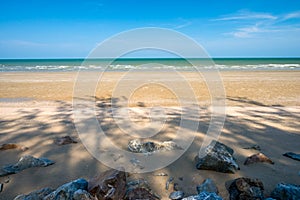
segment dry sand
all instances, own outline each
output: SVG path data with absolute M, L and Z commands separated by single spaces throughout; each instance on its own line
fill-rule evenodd
M 259 105 L 300 106 L 299 98 L 300 92 L 300 71 L 289 71 L 280 72 L 276 71 L 258 72 L 233 72 L 222 72 L 221 75 L 226 93 L 227 99 L 227 105 L 238 105 L 249 102 L 248 106 L 255 105 L 255 101 Z M 0 98 L 32 98 L 33 100 L 68 101 L 72 101 L 73 95 L 73 89 L 77 74 L 72 72 L 66 72 L 40 73 L 0 73 Z M 131 101 L 135 102 L 140 101 L 145 103 L 156 100 L 159 104 L 168 106 L 177 105 L 174 94 L 166 88 L 156 84 L 151 84 L 137 89 Z M 210 102 L 210 96 L 204 79 L 199 74 L 186 72 L 182 73 L 195 92 L 195 95 L 200 105 L 204 105 Z M 111 96 L 113 90 L 124 73 L 110 72 L 106 72 L 99 83 L 95 94 L 97 98 L 107 98 Z M 186 89 L 183 84 L 185 80 L 172 77 L 169 73 L 160 72 L 142 73 L 137 72 L 132 76 L 138 79 L 152 79 L 159 80 L 161 79 L 169 81 L 183 93 Z M 123 80 L 122 86 L 132 86 L 133 80 Z M 86 77 L 94 76 L 96 73 L 86 73 Z
M 289 151 L 299 153 L 300 131 L 300 72 L 295 71 L 291 72 L 221 72 L 227 96 L 226 121 L 219 141 L 233 148 L 239 165 L 242 169 L 233 174 L 227 174 L 204 170 L 196 170 L 194 160 L 205 136 L 210 119 L 209 104 L 210 97 L 203 79 L 199 78 L 197 74 L 185 73 L 196 94 L 200 109 L 199 118 L 200 125 L 196 133 L 186 128 L 186 132 L 195 134 L 195 139 L 192 144 L 180 158 L 170 165 L 157 171 L 143 174 L 130 174 L 129 179 L 140 177 L 146 179 L 150 184 L 154 191 L 166 199 L 172 190 L 172 184 L 169 190 L 165 190 L 165 183 L 170 176 L 174 177 L 174 182 L 178 183 L 186 195 L 196 194 L 196 185 L 201 183 L 205 178 L 212 178 L 219 188 L 220 194 L 225 200 L 229 198 L 227 187 L 233 179 L 243 176 L 260 179 L 264 184 L 267 197 L 278 182 L 300 184 L 299 171 L 299 162 L 281 155 Z M 0 177 L 0 184 L 9 179 L 0 195 L 0 199 L 12 199 L 18 194 L 25 193 L 45 187 L 51 187 L 55 188 L 65 183 L 80 177 L 88 179 L 108 168 L 92 157 L 82 143 L 59 146 L 52 143 L 55 137 L 68 135 L 76 137 L 77 133 L 73 121 L 71 101 L 74 82 L 76 73 L 0 73 L 0 80 L 1 115 L 0 144 L 14 142 L 30 147 L 28 151 L 10 150 L 0 152 L 0 166 L 16 162 L 23 155 L 29 154 L 38 157 L 46 157 L 55 161 L 54 165 L 44 168 L 32 168 L 7 177 Z M 159 84 L 141 86 L 133 95 L 129 103 L 133 110 L 138 111 L 131 116 L 131 120 L 138 124 L 146 124 L 149 120 L 144 111 L 148 109 L 147 106 L 160 105 L 168 107 L 168 119 L 163 129 L 153 140 L 171 140 L 178 127 L 180 113 L 177 110 L 178 102 L 174 94 Z M 131 137 L 118 130 L 114 121 L 108 113 L 110 94 L 122 73 L 111 72 L 106 74 L 97 89 L 96 96 L 99 121 L 110 137 L 122 138 L 113 141 L 124 150 Z M 242 149 L 258 143 L 262 152 L 273 160 L 276 164 L 260 163 L 246 166 L 242 165 L 247 156 L 254 154 L 256 150 Z M 180 80 L 171 79 L 172 84 L 182 90 Z M 168 177 L 153 176 L 160 172 L 168 173 Z M 149 77 L 149 74 L 138 74 L 138 77 Z M 130 82 L 124 82 L 125 86 L 130 87 Z M 165 78 L 167 74 L 159 74 L 160 77 Z M 178 177 L 183 177 L 183 181 L 179 180 Z

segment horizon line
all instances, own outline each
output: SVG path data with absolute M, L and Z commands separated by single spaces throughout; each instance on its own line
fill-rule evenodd
M 103 58 L 94 58 L 74 57 L 52 57 L 46 58 L 48 57 L 44 57 L 38 58 L 40 57 L 32 58 L 0 58 L 0 60 L 43 60 L 47 59 L 51 60 L 62 59 L 70 60 L 75 59 L 81 60 L 92 59 L 118 59 L 122 60 L 131 59 L 300 59 L 300 55 L 299 57 L 293 56 L 289 57 L 289 56 L 266 56 L 267 57 L 259 56 L 254 57 L 250 56 L 240 56 L 242 57 L 232 56 L 233 57 L 226 56 L 222 57 L 217 56 L 215 57 L 207 57 L 197 58 L 193 57 L 185 58 L 178 57 L 180 58 L 172 57 L 127 57 L 115 58 L 111 57 Z

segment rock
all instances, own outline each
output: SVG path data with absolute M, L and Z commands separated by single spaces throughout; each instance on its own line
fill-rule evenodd
M 178 183 L 174 183 L 173 186 L 173 190 L 175 191 L 179 191 L 180 190 L 179 185 Z
M 128 149 L 132 152 L 137 153 L 151 153 L 159 151 L 163 151 L 178 150 L 184 150 L 175 143 L 171 141 L 159 142 L 141 142 L 140 140 L 136 139 L 134 140 L 129 141 L 128 145 Z
M 55 144 L 60 145 L 64 145 L 73 143 L 77 143 L 78 142 L 71 137 L 69 136 L 63 136 L 65 137 L 56 138 L 54 141 Z
M 215 184 L 212 180 L 213 179 L 208 179 L 210 178 L 206 179 L 205 179 L 202 184 L 197 186 L 197 190 L 198 194 L 202 192 L 206 192 L 213 193 L 213 192 L 217 194 L 218 194 L 218 190 L 216 185 Z
M 263 184 L 260 180 L 247 178 L 242 177 L 242 178 L 235 179 L 231 184 L 229 188 L 230 198 L 230 200 L 253 200 L 264 199 L 264 194 L 263 196 L 264 189 Z
M 271 197 L 280 200 L 299 200 L 300 198 L 300 185 L 288 184 L 283 183 L 279 183 L 273 191 L 272 190 Z
M 156 173 L 158 174 L 154 174 L 154 176 L 168 176 L 168 174 L 166 173 Z
M 0 176 L 4 176 L 6 175 L 18 173 L 18 172 L 28 168 L 35 167 L 45 167 L 54 164 L 54 162 L 46 158 L 36 158 L 32 156 L 28 155 L 21 157 L 17 163 L 15 164 L 2 167 L 2 172 L 0 172 Z
M 300 154 L 297 154 L 292 152 L 288 152 L 284 154 L 283 155 L 292 159 L 300 161 Z
M 30 193 L 26 195 L 19 195 L 13 200 L 94 200 L 94 198 L 86 191 L 87 189 L 88 183 L 86 180 L 82 179 L 78 179 L 76 180 L 65 184 L 54 190 L 50 188 L 46 188 L 36 191 Z
M 9 183 L 10 182 L 10 178 L 8 176 L 4 181 L 4 183 Z
M 182 199 L 184 196 L 184 192 L 180 191 L 175 191 L 173 192 L 169 195 L 169 197 L 170 199 L 175 200 Z
M 146 189 L 144 188 L 134 188 L 136 189 L 129 190 L 126 194 L 125 200 L 138 200 L 136 199 L 143 200 L 156 200 L 157 198 Z
M 152 192 L 152 190 L 147 181 L 143 179 L 136 179 L 138 180 L 133 180 L 128 182 L 126 185 L 127 189 L 125 190 L 128 191 L 132 189 L 140 188 L 144 188 L 149 191 Z
M 213 170 L 218 172 L 229 173 L 235 173 L 236 170 L 239 170 L 239 167 L 232 155 L 233 155 L 234 151 L 229 147 L 221 143 L 214 140 L 205 148 L 206 155 L 200 158 L 199 158 L 198 154 L 195 159 L 197 164 L 196 163 L 196 168 L 202 170 Z
M 242 148 L 245 149 L 252 149 L 260 151 L 261 149 L 261 147 L 259 145 L 255 144 L 253 145 L 248 147 Z
M 81 189 L 82 190 L 87 190 L 88 184 L 88 182 L 84 179 L 78 179 L 71 182 L 65 184 L 57 188 L 57 189 L 46 196 L 45 196 L 43 200 L 56 200 L 60 199 L 69 200 L 73 200 L 73 196 L 75 192 Z
M 169 184 L 175 179 L 172 177 L 170 177 L 167 181 L 165 185 L 165 189 L 168 190 L 169 188 Z
M 154 142 L 147 142 L 143 143 L 139 140 L 136 139 L 134 140 L 129 141 L 128 145 L 128 149 L 132 152 L 137 153 L 144 153 L 151 152 L 155 151 L 155 146 Z
M 256 153 L 258 154 L 254 154 L 250 156 L 245 160 L 244 165 L 247 165 L 259 162 L 268 162 L 266 163 L 274 164 L 274 162 L 269 158 L 268 157 L 261 153 Z
M 123 199 L 124 196 L 126 191 L 126 173 L 122 170 L 124 170 L 122 167 L 121 171 L 113 169 L 106 171 L 95 177 L 90 180 L 89 179 L 88 189 L 89 193 L 90 193 L 94 196 L 96 196 L 99 200 L 104 199 L 110 199 L 114 200 Z
M 202 192 L 199 194 L 194 196 L 190 196 L 182 199 L 183 200 L 222 200 L 222 198 L 215 193 L 203 192 Z
M 95 200 L 95 198 L 94 198 L 85 190 L 80 189 L 76 191 L 75 191 L 73 195 L 73 200 Z
M 2 151 L 12 149 L 18 149 L 22 151 L 24 151 L 28 150 L 28 147 L 18 144 L 14 143 L 6 143 L 8 144 L 4 144 L 0 145 L 0 151 Z
M 127 187 L 126 194 L 124 199 L 127 200 L 134 200 L 138 199 L 145 200 L 147 199 L 151 200 L 160 199 L 159 195 L 155 194 L 150 187 L 147 181 L 143 180 L 144 179 L 140 179 L 138 180 L 134 180 L 127 183 Z
M 43 198 L 55 190 L 51 189 L 52 188 L 44 188 L 39 190 L 38 190 L 30 193 L 26 195 L 18 195 L 18 196 L 13 199 L 15 200 L 43 200 Z
M 0 194 L 3 190 L 3 184 L 1 182 L 0 187 Z

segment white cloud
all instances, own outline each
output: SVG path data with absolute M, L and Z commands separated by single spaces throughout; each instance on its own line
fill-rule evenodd
M 294 12 L 286 14 L 282 17 L 282 19 L 283 21 L 291 19 L 300 18 L 300 11 L 296 11 L 298 12 Z
M 231 34 L 234 36 L 240 38 L 247 38 L 251 37 L 251 34 L 254 33 L 263 32 L 256 26 L 252 26 L 248 27 L 240 28 L 239 29 Z
M 233 32 L 232 34 L 234 37 L 241 38 L 250 38 L 251 36 L 249 33 L 240 31 L 240 33 L 238 30 L 237 32 Z
M 173 29 L 180 29 L 191 25 L 192 23 L 193 22 L 180 18 L 179 20 L 180 22 L 181 23 L 173 27 Z
M 260 13 L 245 11 L 239 11 L 238 13 L 234 14 L 232 14 L 220 17 L 220 18 L 213 19 L 212 21 L 227 21 L 242 20 L 246 20 L 261 19 L 265 19 L 276 20 L 277 18 L 277 17 L 268 13 Z
M 300 18 L 300 11 L 293 12 L 287 13 L 280 15 L 274 15 L 267 13 L 260 13 L 245 11 L 240 11 L 236 13 L 220 17 L 211 21 L 232 21 L 243 22 L 238 25 L 234 24 L 235 26 L 234 31 L 225 33 L 225 35 L 231 35 L 238 38 L 249 38 L 254 37 L 261 33 L 282 32 L 288 32 L 299 31 L 300 24 L 295 23 L 291 25 L 284 25 L 283 22 L 288 21 L 286 20 Z
M 0 41 L 1 44 L 7 45 L 22 46 L 35 46 L 33 47 L 42 46 L 47 46 L 47 44 L 43 43 L 34 42 L 30 41 L 20 40 L 4 40 Z
M 29 48 L 33 47 L 42 48 L 51 48 L 55 47 L 60 48 L 72 48 L 80 46 L 76 43 L 46 43 L 36 42 L 24 40 L 0 40 L 0 45 L 15 47 L 22 47 Z
M 193 23 L 189 22 L 186 22 L 186 23 L 175 26 L 174 29 L 180 29 L 191 25 Z

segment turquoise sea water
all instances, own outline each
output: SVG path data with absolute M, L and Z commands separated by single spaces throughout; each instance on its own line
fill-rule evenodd
M 87 60 L 81 59 L 0 59 L 0 72 L 18 71 L 23 72 L 27 71 L 29 72 L 40 71 L 44 72 L 51 71 L 75 71 L 79 70 L 90 71 L 98 70 L 121 71 L 133 69 L 143 69 L 148 70 L 165 69 L 169 69 L 171 68 L 177 70 L 189 71 L 194 69 L 189 62 L 184 59 L 174 58 L 163 58 L 159 59 L 155 58 L 125 58 L 115 60 L 107 66 L 106 64 L 112 60 L 104 59 L 91 59 Z M 300 70 L 300 58 L 215 58 L 212 63 L 206 59 L 190 59 L 196 62 L 199 68 L 205 70 L 217 69 L 221 71 L 234 70 L 275 70 Z

